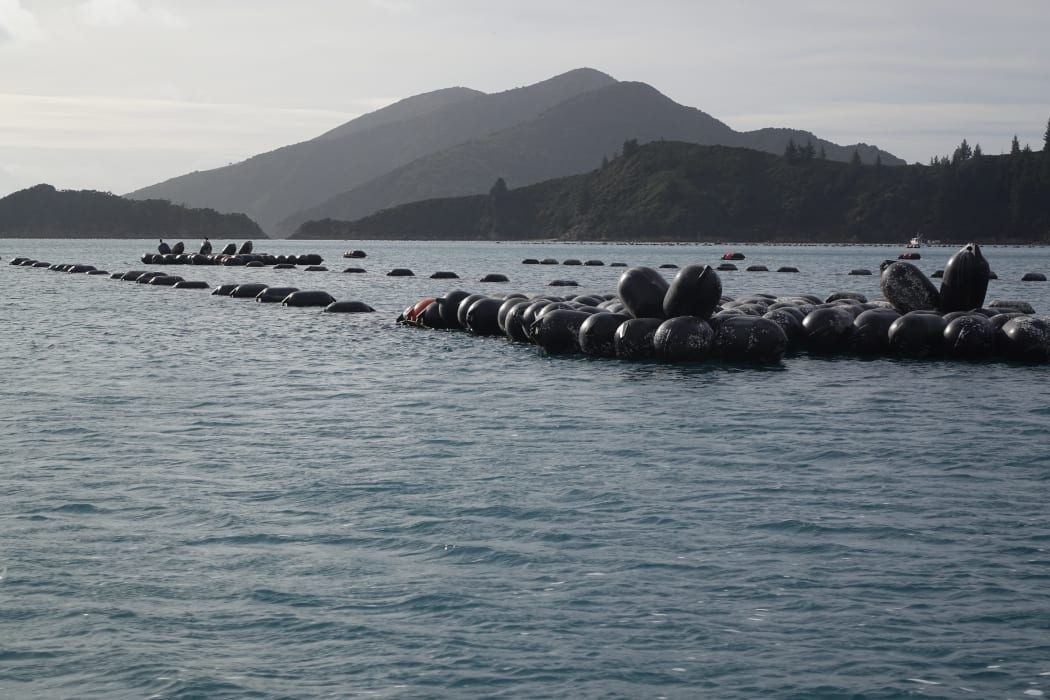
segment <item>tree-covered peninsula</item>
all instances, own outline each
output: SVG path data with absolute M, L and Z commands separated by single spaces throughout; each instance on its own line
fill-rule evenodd
M 224 238 L 266 238 L 259 225 L 243 214 L 223 214 L 211 209 L 192 209 L 163 200 L 132 200 L 108 193 L 86 190 L 57 190 L 52 185 L 42 184 L 0 198 L 0 238 L 169 238 L 204 236 Z
M 320 220 L 303 223 L 293 238 L 516 240 L 526 239 L 611 240 L 842 242 L 866 243 L 903 241 L 919 233 L 929 239 L 1050 244 L 1050 148 L 1034 151 L 1015 142 L 1009 154 L 987 155 L 963 142 L 953 155 L 933 159 L 929 165 L 890 166 L 862 163 L 859 157 L 846 164 L 825 159 L 811 145 L 791 143 L 781 156 L 746 149 L 675 142 L 655 142 L 643 145 L 628 140 L 621 154 L 592 172 L 510 190 L 500 178 L 487 194 L 421 201 L 388 209 L 355 221 Z

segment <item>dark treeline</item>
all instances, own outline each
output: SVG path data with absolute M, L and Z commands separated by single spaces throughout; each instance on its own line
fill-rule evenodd
M 210 209 L 192 209 L 163 200 L 131 200 L 108 193 L 93 191 L 56 190 L 52 185 L 42 184 L 12 194 L 0 199 L 0 236 L 34 238 L 134 238 L 207 236 L 234 238 L 266 238 L 259 226 L 244 214 L 222 214 Z
M 896 166 L 828 161 L 809 145 L 790 144 L 783 157 L 737 148 L 661 141 L 641 146 L 629 140 L 622 154 L 590 173 L 509 190 L 501 178 L 487 195 L 429 200 L 396 207 L 353 222 L 330 220 L 307 222 L 294 234 L 296 238 L 480 239 L 484 240 L 553 238 L 583 240 L 628 240 L 838 242 L 868 243 L 901 241 L 919 233 L 928 239 L 1050 244 L 1050 148 L 1038 152 L 1016 146 L 1010 154 L 989 157 L 963 143 L 954 155 L 923 165 Z

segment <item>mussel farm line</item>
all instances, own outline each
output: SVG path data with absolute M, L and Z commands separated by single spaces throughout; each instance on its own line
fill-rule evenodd
M 780 362 L 788 351 L 806 351 L 812 354 L 979 360 L 997 358 L 1043 363 L 1050 361 L 1050 316 L 1038 315 L 1028 302 L 999 300 L 984 304 L 991 271 L 978 245 L 972 242 L 955 253 L 944 267 L 940 289 L 910 262 L 887 260 L 882 266 L 880 284 L 885 299 L 870 301 L 862 294 L 838 291 L 824 297 L 808 294 L 781 297 L 759 293 L 732 298 L 722 295 L 722 284 L 715 269 L 707 265 L 685 265 L 669 283 L 658 271 L 644 266 L 627 269 L 620 277 L 616 294 L 558 296 L 513 294 L 494 297 L 458 290 L 440 297 L 424 298 L 406 309 L 397 320 L 401 324 L 436 330 L 463 330 L 478 336 L 504 336 L 515 342 L 536 344 L 546 355 L 580 354 L 629 360 L 656 359 L 671 362 L 700 362 L 710 359 L 764 364 Z
M 259 283 L 222 284 L 212 290 L 211 295 L 239 298 L 250 298 L 262 303 L 275 303 L 290 307 L 321 307 L 325 313 L 362 313 L 374 312 L 374 308 L 363 302 L 355 300 L 338 300 L 327 292 L 319 290 L 304 290 L 294 287 L 281 287 Z M 126 272 L 110 273 L 90 265 L 69 263 L 51 264 L 22 257 L 11 259 L 9 265 L 48 269 L 54 272 L 76 273 L 109 277 L 113 279 L 157 286 L 167 286 L 176 289 L 212 289 L 207 282 L 200 280 L 185 280 L 181 276 L 171 275 L 158 271 L 131 270 Z
M 668 282 L 659 271 L 646 267 L 627 268 L 620 276 L 616 293 L 527 296 L 519 292 L 497 297 L 457 290 L 440 297 L 425 298 L 405 310 L 396 322 L 436 330 L 464 330 L 479 336 L 504 336 L 514 342 L 534 344 L 549 356 L 576 353 L 629 360 L 656 359 L 671 362 L 699 362 L 715 359 L 737 363 L 778 363 L 789 352 L 804 351 L 814 354 L 982 360 L 997 358 L 1044 363 L 1050 361 L 1050 316 L 1038 315 L 1028 302 L 999 300 L 984 304 L 989 279 L 994 277 L 978 245 L 970 243 L 952 256 L 943 268 L 940 288 L 910 262 L 887 260 L 882 264 L 880 284 L 885 299 L 871 301 L 855 292 L 834 292 L 828 296 L 751 294 L 733 298 L 722 295 L 722 284 L 715 269 L 703 264 L 686 265 Z M 211 293 L 289 306 L 323 307 L 330 312 L 370 312 L 373 307 L 356 300 L 339 301 L 326 292 L 254 283 L 221 285 Z M 112 278 L 180 289 L 210 289 L 208 283 L 155 271 L 132 271 L 108 275 Z M 110 274 L 85 264 L 52 264 L 17 257 L 8 264 L 99 276 Z M 479 280 L 506 282 L 501 274 Z M 255 254 L 242 252 L 238 263 Z

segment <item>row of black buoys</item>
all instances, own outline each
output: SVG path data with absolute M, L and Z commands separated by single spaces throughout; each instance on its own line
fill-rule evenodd
M 433 329 L 464 329 L 476 335 L 504 335 L 515 342 L 532 342 L 551 355 L 579 352 L 630 359 L 657 358 L 669 361 L 698 361 L 711 357 L 761 363 L 778 362 L 788 350 L 819 354 L 887 355 L 910 358 L 949 357 L 973 360 L 1000 357 L 1040 362 L 1050 361 L 1050 317 L 1036 315 L 1029 303 L 1018 301 L 994 301 L 983 307 L 988 272 L 978 247 L 971 243 L 949 261 L 949 286 L 939 290 L 910 264 L 892 261 L 885 269 L 882 282 L 886 300 L 870 301 L 861 293 L 840 290 L 823 298 L 811 295 L 781 296 L 758 294 L 724 298 L 717 272 L 706 265 L 686 265 L 669 284 L 655 269 L 631 268 L 621 276 L 616 295 L 579 295 L 567 297 L 510 295 L 497 298 L 457 291 L 443 297 L 425 299 L 405 311 L 398 321 Z M 946 311 L 941 308 L 974 302 L 973 308 Z
M 518 293 L 496 298 L 457 290 L 442 297 L 425 298 L 402 313 L 399 322 L 435 329 L 462 329 L 480 336 L 504 335 L 512 341 L 533 343 L 551 355 L 579 353 L 633 360 L 656 358 L 668 361 L 698 361 L 713 357 L 760 363 L 778 362 L 787 346 L 787 337 L 779 325 L 771 320 L 744 314 L 742 310 L 711 316 L 722 300 L 721 283 L 714 270 L 705 265 L 690 265 L 681 269 L 670 284 L 653 268 L 629 268 L 619 277 L 618 294 L 526 297 Z
M 260 303 L 276 303 L 292 307 L 322 307 L 325 312 L 336 313 L 373 312 L 373 308 L 363 302 L 352 300 L 337 300 L 328 292 L 317 290 L 301 290 L 295 287 L 270 286 L 262 283 L 242 283 L 240 284 L 225 284 L 215 288 L 211 294 L 218 296 L 228 296 L 233 298 L 252 299 Z
M 561 262 L 562 265 L 573 266 L 581 266 L 598 267 L 606 265 L 602 260 L 594 259 L 582 260 L 571 258 Z M 522 264 L 533 265 L 555 265 L 559 264 L 557 260 L 552 258 L 539 259 L 535 258 L 527 258 L 522 260 Z M 623 267 L 627 264 L 614 262 L 609 266 L 618 267 Z
M 208 288 L 207 283 L 202 281 L 188 281 L 179 276 L 168 275 L 162 272 L 131 271 L 111 274 L 107 271 L 98 269 L 95 266 L 75 263 L 61 263 L 55 264 L 43 263 L 24 258 L 17 258 L 19 265 L 46 268 L 51 271 L 96 276 L 106 275 L 112 279 L 132 281 L 157 286 L 167 286 L 182 289 L 197 289 Z
M 58 263 L 54 264 L 44 261 L 38 261 L 33 259 L 22 257 L 15 257 L 9 263 L 9 265 L 29 267 L 44 269 L 54 272 L 61 272 L 73 274 L 85 274 L 90 276 L 109 275 L 109 271 L 97 269 L 95 266 L 78 263 Z
M 212 265 L 235 266 L 293 266 L 297 265 L 320 266 L 324 260 L 319 254 L 313 253 L 298 255 L 275 255 L 264 253 L 239 252 L 235 250 L 229 253 L 225 250 L 219 254 L 189 253 L 144 253 L 140 259 L 144 264 L 165 265 Z
M 483 283 L 505 283 L 509 281 L 506 275 L 499 273 L 490 273 L 483 276 L 479 281 Z M 416 275 L 411 269 L 405 268 L 395 268 L 386 273 L 387 276 L 396 277 L 411 277 Z M 454 272 L 448 271 L 438 271 L 430 275 L 430 279 L 459 279 L 459 275 Z M 360 268 L 348 268 L 343 272 L 365 272 Z
M 157 247 L 158 253 L 162 255 L 166 255 L 170 254 L 179 255 L 184 254 L 185 250 L 184 242 L 180 241 L 170 246 L 161 239 Z M 235 243 L 231 243 L 226 246 L 223 251 L 224 255 L 243 254 L 250 254 L 253 248 L 253 244 L 251 240 L 247 240 L 241 246 L 239 251 Z M 212 246 L 207 237 L 202 244 L 199 252 L 202 254 L 210 254 L 212 251 Z
M 337 300 L 326 291 L 303 290 L 293 287 L 278 287 L 260 283 L 223 284 L 213 290 L 211 294 L 239 298 L 251 298 L 263 303 L 280 303 L 286 306 L 301 307 L 324 307 L 324 311 L 338 313 L 373 312 L 373 308 L 363 302 L 351 300 Z M 17 258 L 9 264 L 46 267 L 52 271 L 104 275 L 114 279 L 156 286 L 165 286 L 177 289 L 210 289 L 208 282 L 196 280 L 186 280 L 179 276 L 159 271 L 131 270 L 121 273 L 109 273 L 90 265 L 65 263 L 52 265 L 47 263 L 43 265 L 28 258 Z
M 737 271 L 738 267 L 732 263 L 724 262 L 718 265 L 715 269 L 719 271 Z M 750 265 L 744 269 L 748 272 L 769 272 L 768 266 L 762 265 Z M 781 266 L 775 271 L 779 273 L 799 273 L 799 269 L 794 266 Z

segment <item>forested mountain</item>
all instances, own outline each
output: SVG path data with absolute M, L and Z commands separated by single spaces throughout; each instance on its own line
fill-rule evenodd
M 184 175 L 129 194 L 132 198 L 153 197 L 226 211 L 244 211 L 273 233 L 288 234 L 305 219 L 327 217 L 356 218 L 386 207 L 422 198 L 484 192 L 498 174 L 516 186 L 588 170 L 628 138 L 642 142 L 663 139 L 750 147 L 780 153 L 790 139 L 822 149 L 830 160 L 847 160 L 855 149 L 865 162 L 902 163 L 898 158 L 867 145 L 839 146 L 798 130 L 770 129 L 741 133 L 697 109 L 679 105 L 644 83 L 624 83 L 593 69 L 578 69 L 532 85 L 489 95 L 458 87 L 415 96 L 347 123 L 314 139 L 272 151 L 223 168 Z
M 955 241 L 1050 243 L 1050 151 L 1015 150 L 1011 155 L 985 156 L 962 147 L 951 157 L 930 164 L 895 167 L 862 164 L 859 154 L 848 163 L 833 162 L 793 143 L 779 156 L 748 149 L 658 141 L 643 146 L 628 140 L 622 154 L 593 172 L 510 190 L 498 179 L 487 195 L 429 200 L 400 206 L 351 222 L 330 219 L 308 222 L 297 231 L 294 238 L 385 239 L 534 239 L 617 240 L 900 242 L 920 232 L 929 238 Z
M 415 96 L 346 123 L 314 139 L 274 150 L 226 167 L 183 175 L 128 194 L 132 198 L 163 198 L 196 206 L 206 206 L 228 211 L 244 211 L 269 230 L 292 213 L 360 185 L 420 157 L 531 119 L 572 96 L 615 82 L 609 75 L 589 69 L 578 69 L 530 86 L 493 94 L 458 88 Z
M 162 200 L 130 200 L 113 194 L 94 191 L 57 190 L 51 185 L 41 184 L 0 198 L 0 237 L 17 238 L 125 238 L 210 236 L 237 238 L 266 238 L 258 225 L 243 214 L 221 214 L 211 209 L 192 209 Z

